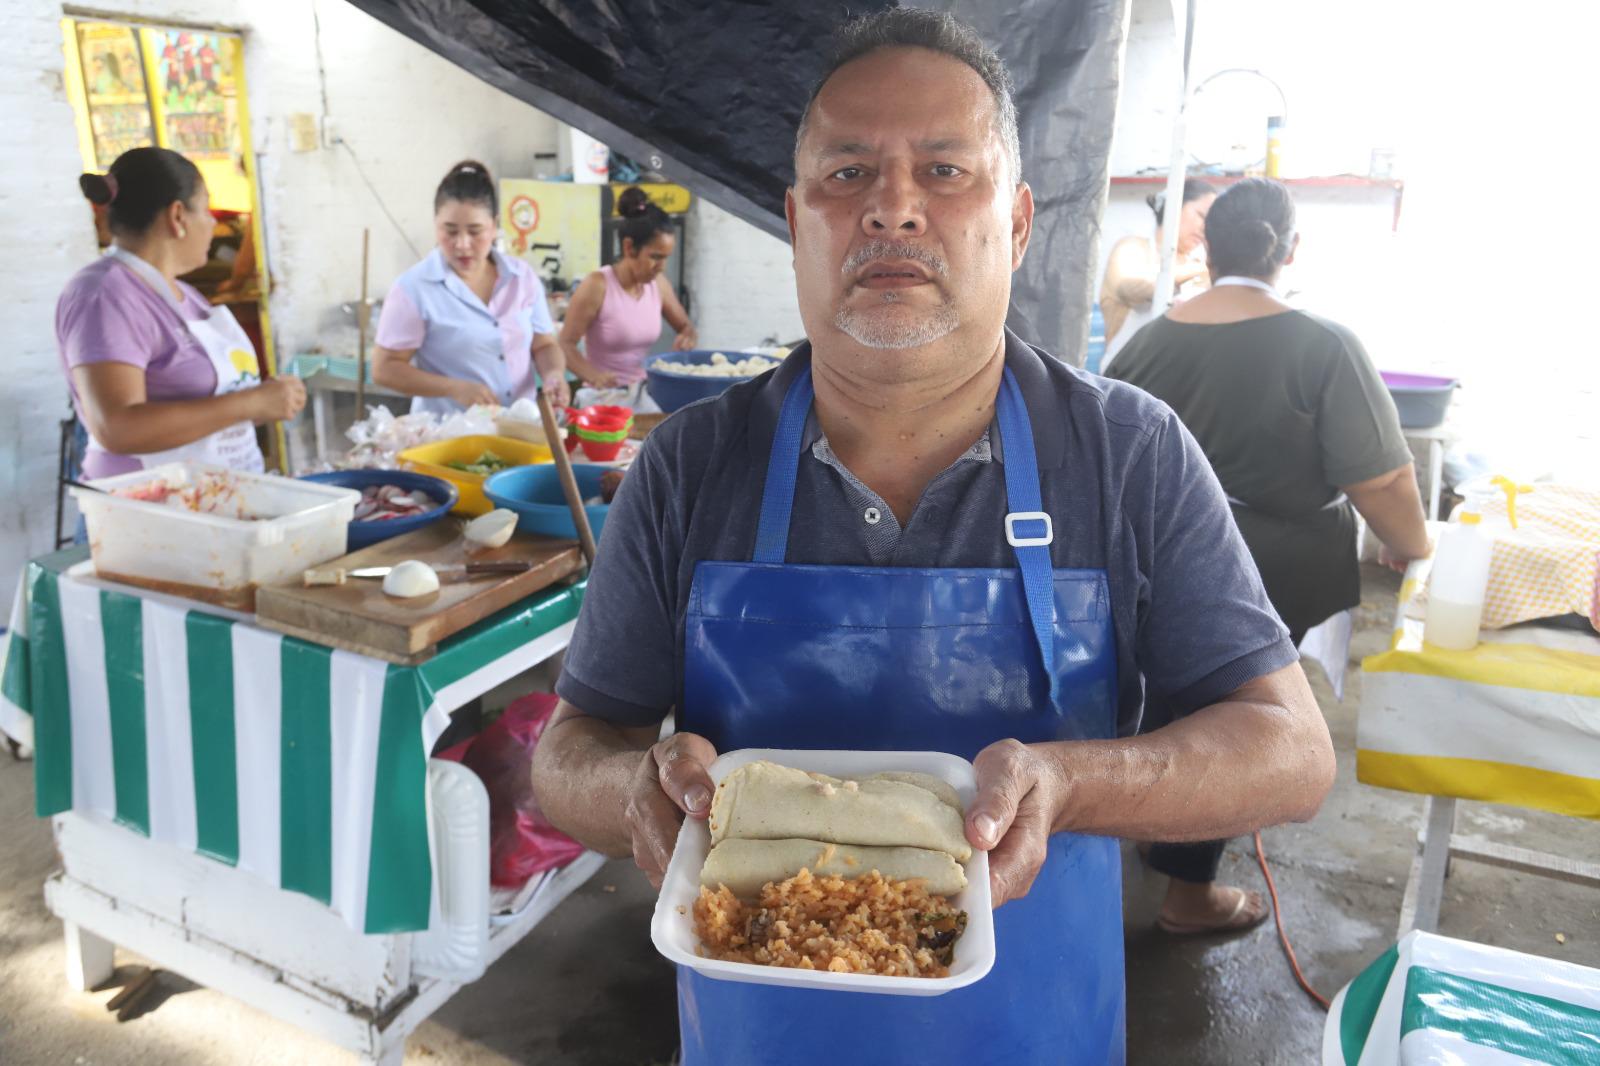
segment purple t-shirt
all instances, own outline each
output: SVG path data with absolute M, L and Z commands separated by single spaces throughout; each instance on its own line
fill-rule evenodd
M 78 416 L 83 421 L 83 410 L 71 372 L 73 367 L 106 362 L 124 363 L 144 369 L 147 400 L 158 402 L 212 396 L 216 387 L 216 370 L 202 347 L 183 322 L 206 318 L 211 308 L 200 292 L 180 281 L 182 314 L 124 264 L 108 255 L 77 272 L 58 299 L 56 322 L 58 349 Z M 84 462 L 84 477 L 99 478 L 142 469 L 139 459 L 103 451 L 92 440 Z

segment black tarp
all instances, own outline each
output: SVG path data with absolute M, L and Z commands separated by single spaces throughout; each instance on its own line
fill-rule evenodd
M 792 141 L 801 108 L 825 58 L 828 36 L 843 18 L 895 5 L 878 0 L 837 3 L 732 2 L 724 0 L 349 0 L 359 8 L 502 90 L 643 162 L 763 230 L 786 239 L 782 196 L 792 176 Z M 1080 364 L 1091 295 L 1128 0 L 1028 0 L 1012 4 L 962 0 L 914 5 L 952 11 L 975 26 L 1006 60 L 1017 83 L 1024 167 L 1038 206 L 1034 243 L 1014 285 L 1011 323 L 1027 338 Z

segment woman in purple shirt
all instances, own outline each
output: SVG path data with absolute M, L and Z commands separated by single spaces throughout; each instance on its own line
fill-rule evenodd
M 467 160 L 453 167 L 435 191 L 436 248 L 395 282 L 384 302 L 375 339 L 372 380 L 414 397 L 412 410 L 448 414 L 478 404 L 509 405 L 541 388 L 558 406 L 570 402 L 563 355 L 556 339 L 542 284 L 529 265 L 496 250 L 498 207 L 495 187 L 486 166 Z
M 170 460 L 189 459 L 258 473 L 264 467 L 253 426 L 293 418 L 305 404 L 305 389 L 296 377 L 277 377 L 263 382 L 253 344 L 226 307 L 212 307 L 198 291 L 177 279 L 205 264 L 215 223 L 209 212 L 209 193 L 196 166 L 180 154 L 163 148 L 135 148 L 118 157 L 106 175 L 82 174 L 79 187 L 93 203 L 105 206 L 113 242 L 106 255 L 73 276 L 57 303 L 56 322 L 58 346 L 76 412 L 90 435 L 82 473 L 89 478 L 112 476 Z

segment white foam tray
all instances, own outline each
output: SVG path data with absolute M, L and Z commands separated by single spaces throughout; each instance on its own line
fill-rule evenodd
M 968 913 L 968 926 L 956 945 L 954 961 L 949 976 L 942 978 L 896 977 L 820 971 L 722 961 L 701 957 L 693 923 L 693 906 L 700 889 L 699 876 L 711 844 L 705 820 L 685 818 L 667 871 L 651 924 L 652 941 L 663 956 L 710 978 L 759 984 L 871 993 L 925 996 L 937 995 L 975 983 L 989 973 L 996 956 L 987 853 L 976 850 L 964 867 L 968 886 L 951 900 L 954 906 Z M 976 797 L 975 773 L 970 762 L 945 753 L 812 750 L 744 749 L 722 754 L 709 769 L 715 784 L 741 765 L 761 760 L 845 778 L 860 777 L 883 771 L 917 771 L 931 774 L 953 785 L 966 808 Z

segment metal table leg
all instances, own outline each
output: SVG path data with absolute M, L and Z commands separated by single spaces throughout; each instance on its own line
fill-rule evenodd
M 1425 830 L 1417 855 L 1413 861 L 1402 904 L 1397 939 L 1413 929 L 1437 932 L 1445 878 L 1448 866 L 1455 821 L 1456 802 L 1454 798 L 1429 796 L 1424 814 Z
M 1443 442 L 1435 438 L 1429 440 L 1429 476 L 1430 480 L 1428 518 L 1435 521 L 1439 520 L 1439 510 L 1441 497 Z
M 312 394 L 312 402 L 315 440 L 315 452 L 318 462 L 327 462 L 327 445 L 332 423 L 332 398 L 330 393 L 323 389 L 313 389 Z

